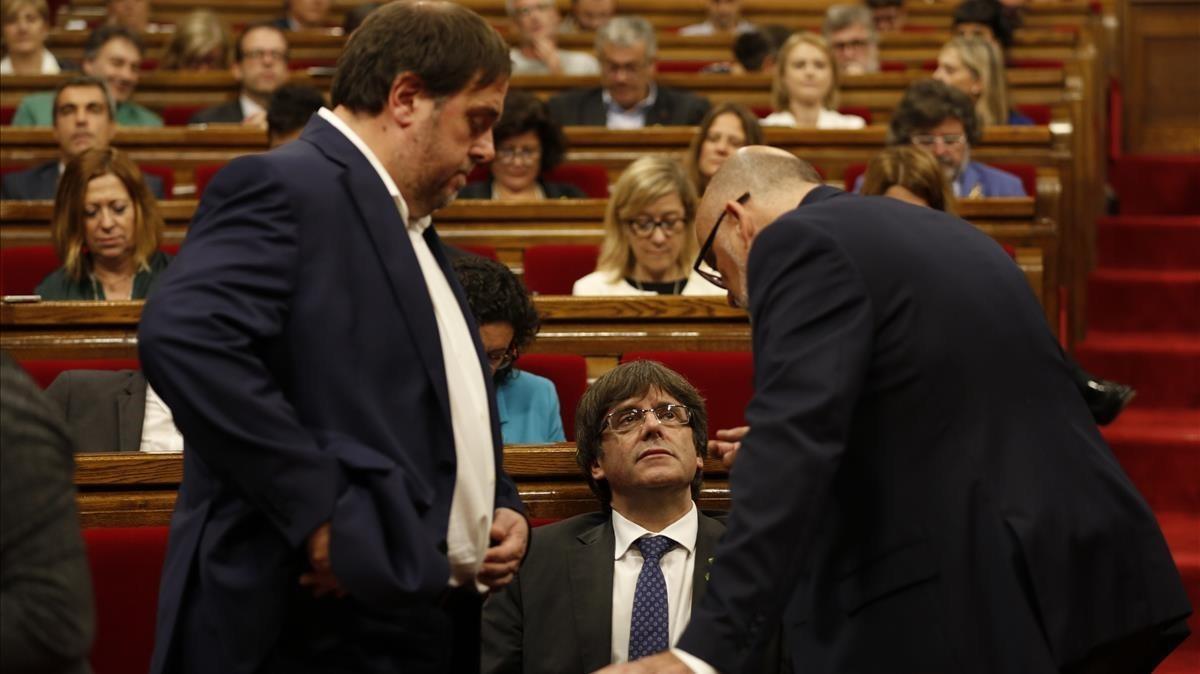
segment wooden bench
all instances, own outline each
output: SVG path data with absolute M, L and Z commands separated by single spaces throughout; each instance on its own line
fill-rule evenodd
M 169 523 L 182 477 L 182 454 L 125 453 L 77 454 L 75 480 L 81 524 L 84 528 L 115 527 L 164 526 Z M 517 485 L 530 517 L 542 519 L 558 519 L 598 510 L 599 502 L 588 486 L 575 461 L 575 448 L 572 444 L 529 446 L 509 446 L 504 448 L 504 467 Z M 705 482 L 699 506 L 709 509 L 729 509 L 728 474 L 721 462 L 709 459 L 705 465 Z

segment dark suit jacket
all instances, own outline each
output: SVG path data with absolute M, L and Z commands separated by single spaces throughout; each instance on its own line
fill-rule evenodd
M 86 453 L 124 451 L 139 452 L 144 421 L 146 398 L 146 380 L 139 371 L 68 370 L 59 375 L 46 390 L 46 395 L 61 408 L 77 452 Z
M 80 531 L 73 480 L 74 456 L 71 442 L 62 426 L 61 415 L 7 352 L 0 352 L 0 390 L 4 391 L 0 411 L 0 531 L 0 592 L 4 615 L 0 623 L 0 672 L 56 672 L 64 674 L 89 674 L 88 657 L 94 633 L 93 600 L 86 553 Z
M 613 553 L 615 542 L 610 513 L 596 511 L 535 529 L 532 537 L 530 551 L 516 579 L 500 593 L 492 596 L 484 606 L 482 636 L 482 674 L 588 674 L 611 663 Z M 725 527 L 721 522 L 700 512 L 693 583 L 693 608 L 705 591 L 708 562 Z
M 645 126 L 668 125 L 698 125 L 708 111 L 710 104 L 708 100 L 685 91 L 659 86 L 655 103 L 645 111 Z M 551 116 L 561 125 L 607 126 L 607 112 L 603 100 L 601 87 L 586 89 L 573 89 L 554 96 L 548 102 Z
M 59 173 L 57 160 L 53 160 L 26 170 L 11 173 L 0 178 L 0 199 L 11 200 L 54 200 L 56 196 Z M 156 176 L 143 174 L 143 179 L 156 198 L 163 199 L 163 189 L 162 180 Z
M 280 671 L 327 671 L 318 656 L 337 644 L 389 633 L 376 671 L 403 670 L 404 630 L 414 634 L 421 626 L 410 624 L 444 594 L 449 576 L 446 535 L 457 468 L 446 377 L 432 301 L 397 207 L 368 160 L 332 125 L 315 115 L 299 140 L 268 153 L 235 158 L 209 185 L 194 217 L 188 241 L 144 309 L 139 330 L 139 351 L 146 378 L 169 406 L 185 438 L 184 467 L 160 594 L 153 672 L 176 671 L 185 661 L 192 672 L 261 672 L 272 659 L 288 657 L 298 664 L 273 668 Z M 331 522 L 333 572 L 350 595 L 347 601 L 315 600 L 296 583 L 308 566 L 304 541 L 323 522 Z M 503 471 L 498 419 L 490 379 L 483 377 L 489 394 L 496 476 L 495 505 L 523 511 L 515 486 Z M 483 373 L 488 371 L 469 308 L 433 227 L 424 234 L 466 317 Z
M 189 124 L 202 123 L 241 123 L 244 118 L 242 108 L 239 100 L 237 99 L 198 111 L 189 120 Z
M 748 283 L 755 364 L 755 394 L 745 413 L 750 427 L 731 477 L 732 513 L 711 572 L 712 582 L 679 645 L 727 673 L 749 670 L 744 640 L 784 611 L 797 672 L 1057 672 L 1103 643 L 1190 613 L 1181 580 L 1153 515 L 1102 439 L 1021 271 L 994 240 L 954 216 L 881 197 L 860 197 L 819 186 L 801 204 L 758 235 L 749 253 Z M 1170 640 L 1155 643 L 1147 658 L 1163 657 Z

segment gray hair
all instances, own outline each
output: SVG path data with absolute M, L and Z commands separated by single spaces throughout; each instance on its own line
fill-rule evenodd
M 644 44 L 646 59 L 651 60 L 655 58 L 657 51 L 657 42 L 653 26 L 644 18 L 632 16 L 617 16 L 612 19 L 596 32 L 595 41 L 595 48 L 598 54 L 604 45 L 610 45 L 620 47 L 631 47 L 637 44 Z
M 872 14 L 869 8 L 863 5 L 840 4 L 831 6 L 827 9 L 822 28 L 823 35 L 828 40 L 833 33 L 857 24 L 862 25 L 868 29 L 869 39 L 873 42 L 878 41 Z

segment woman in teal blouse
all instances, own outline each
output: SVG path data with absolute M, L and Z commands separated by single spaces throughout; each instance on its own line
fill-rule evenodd
M 98 300 L 143 299 L 150 293 L 155 279 L 167 267 L 170 257 L 158 250 L 163 228 L 163 221 L 154 198 L 145 185 L 138 169 L 124 154 L 110 148 L 87 150 L 68 162 L 59 183 L 51 225 L 54 244 L 63 266 L 50 274 L 37 286 L 36 293 L 46 300 Z
M 496 386 L 497 405 L 503 444 L 536 444 L 565 441 L 557 392 L 551 380 L 512 367 L 521 351 L 531 343 L 540 327 L 540 319 L 524 286 L 502 263 L 472 255 L 465 255 L 453 260 L 453 265 L 466 293 L 468 303 L 479 327 L 483 347 L 489 361 Z

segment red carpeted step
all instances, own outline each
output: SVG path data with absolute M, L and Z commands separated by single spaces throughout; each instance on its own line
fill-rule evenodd
M 1097 265 L 1104 268 L 1200 269 L 1200 216 L 1114 216 L 1097 220 Z
M 1128 156 L 1115 160 L 1110 167 L 1109 180 L 1118 196 L 1120 212 L 1125 215 L 1144 214 L 1200 215 L 1200 155 L 1177 155 L 1173 156 Z
M 1200 271 L 1166 270 L 1099 269 L 1089 275 L 1088 300 L 1089 329 L 1110 332 L 1162 332 L 1191 333 L 1200 338 Z
M 1200 409 L 1200 336 L 1176 334 L 1126 335 L 1115 333 L 1092 332 L 1076 349 L 1077 359 L 1084 367 L 1097 376 L 1126 383 L 1138 389 L 1138 397 L 1131 403 L 1135 409 L 1160 407 Z
M 1200 514 L 1193 512 L 1164 511 L 1156 514 L 1184 583 L 1194 610 L 1189 622 L 1192 633 L 1162 665 L 1156 670 L 1156 674 L 1195 674 L 1200 671 Z
M 1103 434 L 1126 472 L 1152 508 L 1158 511 L 1172 510 L 1200 513 L 1200 410 L 1135 409 L 1127 410 L 1111 425 L 1102 429 Z

